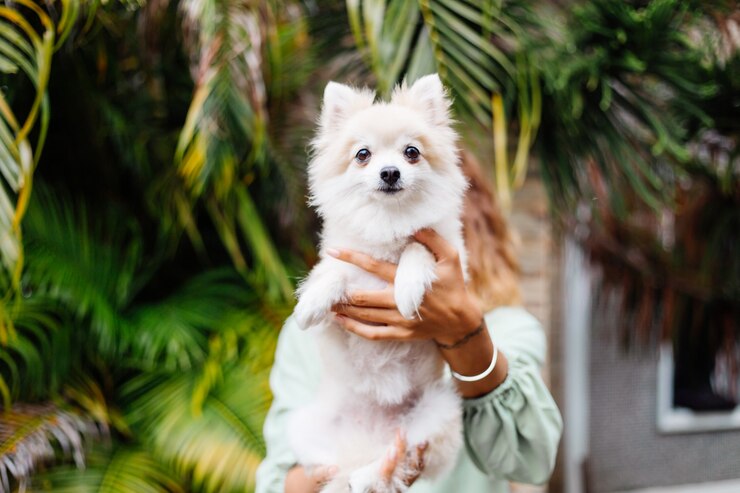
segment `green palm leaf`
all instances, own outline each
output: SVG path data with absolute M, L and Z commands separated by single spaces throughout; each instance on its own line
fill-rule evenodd
M 133 447 L 118 447 L 107 453 L 101 451 L 89 455 L 87 465 L 84 470 L 76 469 L 70 467 L 58 468 L 37 477 L 34 482 L 34 491 L 51 491 L 58 493 L 176 493 L 187 491 L 180 486 L 179 480 L 150 454 L 141 449 Z
M 49 118 L 49 106 L 46 94 L 54 51 L 68 35 L 79 8 L 79 0 L 66 0 L 59 4 L 60 22 L 55 26 L 52 18 L 43 5 L 32 0 L 19 0 L 10 4 L 0 6 L 0 72 L 13 77 L 23 74 L 32 84 L 34 93 L 31 105 L 22 112 L 13 109 L 12 95 L 5 86 L 0 92 L 0 256 L 3 266 L 13 272 L 13 284 L 17 287 L 22 272 L 23 256 L 21 241 L 21 223 L 30 199 L 34 170 L 39 160 L 45 139 Z M 31 132 L 37 128 L 36 144 L 31 143 Z
M 269 298 L 286 300 L 292 298 L 292 286 L 283 263 L 246 187 L 255 177 L 256 172 L 264 173 L 269 162 L 268 115 L 268 96 L 270 69 L 276 73 L 281 63 L 279 32 L 281 23 L 294 22 L 279 9 L 283 4 L 239 2 L 195 1 L 188 0 L 180 3 L 184 16 L 196 87 L 184 126 L 180 134 L 175 159 L 178 171 L 195 198 L 205 196 L 207 209 L 237 270 L 257 287 L 266 287 Z M 249 246 L 248 253 L 243 252 L 242 242 Z
M 126 306 L 136 291 L 135 274 L 141 262 L 140 240 L 133 226 L 129 226 L 114 215 L 104 218 L 104 213 L 95 219 L 88 219 L 87 208 L 81 205 L 73 207 L 66 200 L 47 193 L 39 193 L 35 199 L 24 223 L 26 230 L 25 242 L 28 255 L 26 281 L 29 289 L 41 295 L 57 300 L 67 307 L 78 320 L 89 320 L 90 326 L 97 337 L 98 348 L 105 354 L 118 354 L 124 349 L 126 325 L 121 322 L 120 310 Z
M 69 324 L 61 321 L 56 313 L 57 306 L 49 300 L 38 297 L 27 299 L 18 297 L 8 302 L 0 300 L 0 309 L 7 314 L 14 330 L 13 334 L 0 348 L 0 393 L 5 409 L 9 408 L 12 402 L 19 400 L 32 400 L 57 395 L 70 371 L 76 354 L 72 349 L 74 337 Z
M 147 446 L 180 474 L 191 478 L 193 490 L 206 492 L 251 491 L 254 485 L 254 475 L 265 449 L 261 431 L 269 400 L 266 372 L 255 374 L 239 366 L 233 366 L 224 374 L 222 384 L 215 386 L 203 402 L 199 413 L 194 412 L 192 407 L 184 404 L 190 400 L 196 389 L 197 379 L 194 375 L 155 379 L 148 375 L 134 381 L 125 389 L 124 398 L 130 402 L 128 416 L 135 430 L 146 439 Z
M 220 332 L 225 321 L 230 319 L 236 313 L 244 309 L 251 296 L 241 280 L 230 270 L 219 270 L 204 273 L 191 280 L 178 291 L 159 302 L 136 305 L 126 316 L 131 341 L 132 361 L 137 367 L 150 370 L 157 369 L 168 371 L 184 371 L 199 367 L 205 362 L 208 350 L 208 339 L 210 334 Z
M 717 90 L 701 59 L 700 51 L 689 43 L 686 32 L 696 15 L 689 1 L 677 0 L 655 0 L 644 4 L 599 0 L 574 7 L 571 23 L 563 34 L 566 38 L 559 51 L 548 48 L 542 51 L 547 104 L 552 109 L 545 117 L 547 135 L 543 135 L 543 172 L 556 207 L 571 207 L 578 196 L 593 194 L 586 167 L 595 165 L 610 194 L 611 206 L 619 215 L 625 212 L 620 190 L 632 190 L 645 203 L 654 208 L 670 200 L 660 173 L 659 155 L 677 164 L 689 162 L 690 156 L 685 144 L 687 136 L 684 114 L 691 114 L 708 124 L 708 117 L 700 108 L 699 103 Z M 683 115 L 675 111 L 671 101 L 681 101 Z

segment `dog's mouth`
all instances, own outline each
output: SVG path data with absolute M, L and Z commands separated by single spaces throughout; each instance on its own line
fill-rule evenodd
M 382 186 L 376 189 L 376 191 L 381 192 L 388 195 L 393 195 L 400 192 L 404 190 L 403 187 L 398 186 L 394 185 L 395 186 Z

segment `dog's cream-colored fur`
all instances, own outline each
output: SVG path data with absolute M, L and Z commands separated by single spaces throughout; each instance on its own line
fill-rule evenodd
M 415 317 L 425 292 L 435 279 L 435 259 L 427 249 L 411 238 L 420 228 L 433 228 L 458 250 L 465 269 L 466 258 L 460 218 L 466 181 L 458 165 L 457 137 L 451 126 L 448 98 L 437 74 L 420 78 L 410 87 L 398 86 L 389 102 L 376 102 L 374 93 L 331 82 L 326 86 L 318 134 L 313 143 L 314 152 L 309 168 L 310 201 L 323 220 L 320 255 L 321 259 L 298 289 L 299 300 L 294 315 L 299 326 L 316 332 L 323 363 L 323 378 L 315 402 L 294 412 L 289 429 L 290 441 L 299 463 L 305 466 L 338 465 L 339 472 L 323 492 L 392 493 L 407 491 L 402 479 L 407 472 L 399 468 L 389 485 L 380 479 L 380 466 L 399 428 L 404 432 L 412 455 L 417 445 L 428 441 L 423 477 L 438 477 L 453 467 L 462 442 L 460 400 L 451 382 L 443 379 L 444 363 L 432 341 L 399 342 L 366 340 L 337 326 L 330 309 L 355 289 L 383 289 L 387 283 L 361 269 L 327 255 L 326 248 L 352 249 L 399 264 L 393 287 L 398 310 L 407 318 Z M 382 191 L 381 168 L 394 166 L 401 172 L 398 186 L 403 190 L 390 194 Z M 421 157 L 414 163 L 405 158 L 404 151 L 409 145 L 419 149 Z M 372 153 L 367 163 L 360 163 L 354 156 L 364 147 Z

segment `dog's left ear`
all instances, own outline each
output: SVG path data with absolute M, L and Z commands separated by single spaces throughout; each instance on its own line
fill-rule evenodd
M 437 73 L 424 76 L 415 81 L 411 87 L 406 87 L 405 83 L 395 90 L 392 98 L 392 102 L 416 108 L 424 112 L 435 125 L 450 125 L 450 119 L 449 110 L 451 102 L 443 85 Z

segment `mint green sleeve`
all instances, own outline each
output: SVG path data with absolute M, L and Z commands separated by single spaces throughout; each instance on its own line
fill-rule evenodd
M 286 429 L 289 416 L 293 410 L 309 402 L 316 392 L 319 379 L 319 361 L 312 335 L 309 331 L 301 331 L 290 317 L 280 333 L 273 366 L 270 376 L 270 383 L 273 399 L 263 430 L 264 439 L 267 447 L 267 452 L 257 471 L 255 493 L 284 493 L 285 478 L 288 470 L 296 463 L 295 458 L 290 446 Z
M 509 372 L 504 382 L 490 393 L 482 397 L 464 400 L 463 409 L 465 442 L 468 455 L 479 470 L 489 476 L 533 484 L 541 484 L 547 481 L 552 473 L 562 429 L 562 420 L 557 407 L 540 374 L 546 352 L 546 340 L 541 324 L 522 308 L 507 307 L 497 309 L 487 314 L 486 320 L 494 342 L 506 356 L 509 364 Z

